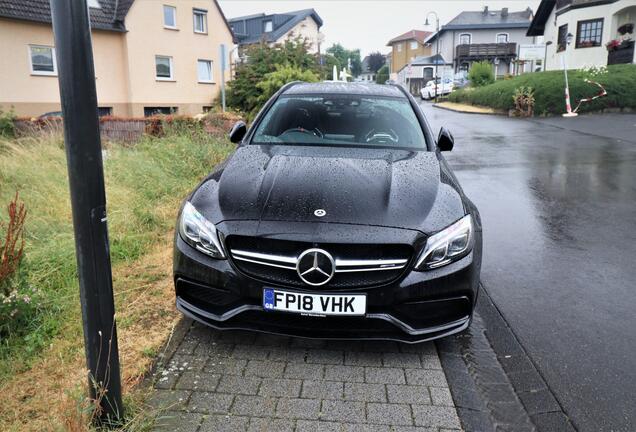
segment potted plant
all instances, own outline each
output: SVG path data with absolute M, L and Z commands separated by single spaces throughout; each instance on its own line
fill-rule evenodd
M 614 40 L 609 41 L 606 45 L 607 50 L 610 52 L 617 50 L 621 44 L 621 41 L 617 39 L 612 39 Z
M 634 24 L 632 23 L 628 23 L 624 24 L 618 28 L 618 33 L 622 35 L 631 34 L 633 33 L 634 28 Z

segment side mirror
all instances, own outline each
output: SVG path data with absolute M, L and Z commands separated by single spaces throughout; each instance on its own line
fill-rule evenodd
M 452 135 L 446 128 L 442 127 L 440 130 L 437 142 L 438 149 L 441 151 L 451 151 L 454 146 L 454 139 Z
M 247 129 L 246 123 L 243 121 L 237 121 L 230 130 L 229 134 L 229 138 L 232 143 L 237 143 L 241 141 L 244 137 L 246 135 Z

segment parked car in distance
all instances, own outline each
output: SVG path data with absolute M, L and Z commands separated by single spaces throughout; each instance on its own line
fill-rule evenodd
M 454 87 L 453 81 L 448 78 L 439 78 L 436 80 L 434 79 L 429 81 L 420 91 L 421 99 L 426 101 L 435 97 L 449 94 L 453 91 Z
M 38 116 L 38 119 L 54 118 L 59 117 L 63 117 L 63 112 L 61 111 L 51 111 L 53 112 L 48 112 Z
M 237 150 L 190 193 L 180 209 L 174 243 L 173 270 L 177 308 L 185 315 L 217 329 L 239 329 L 313 338 L 382 339 L 412 343 L 430 340 L 463 331 L 469 326 L 478 292 L 482 249 L 481 223 L 478 210 L 465 195 L 441 152 L 453 149 L 453 136 L 443 127 L 436 140 L 420 108 L 402 86 L 335 82 L 286 84 L 267 102 L 248 130 L 244 122 L 236 123 L 230 133 L 231 141 L 239 144 Z
M 458 89 L 460 89 L 466 87 L 470 84 L 470 81 L 464 76 L 459 76 L 461 77 L 456 77 L 453 81 L 453 90 Z

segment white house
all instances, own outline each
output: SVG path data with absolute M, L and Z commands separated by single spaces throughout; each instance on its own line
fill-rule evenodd
M 320 46 L 323 36 L 320 32 L 323 22 L 321 18 L 314 9 L 305 9 L 297 11 L 274 14 L 266 14 L 262 13 L 229 19 L 228 22 L 238 42 L 240 48 L 244 48 L 250 45 L 259 43 L 263 41 L 273 45 L 298 37 L 307 40 L 309 52 L 320 53 Z
M 500 77 L 505 75 L 520 72 L 514 69 L 514 61 L 517 57 L 520 44 L 536 44 L 536 38 L 525 36 L 532 19 L 532 10 L 528 8 L 524 10 L 511 12 L 506 7 L 499 10 L 491 10 L 486 6 L 482 11 L 466 11 L 462 12 L 441 28 L 439 32 L 430 36 L 425 42 L 432 47 L 432 52 L 436 53 L 439 45 L 439 52 L 444 62 L 452 65 L 456 73 L 467 74 L 473 62 L 480 61 L 490 61 L 494 66 L 495 74 Z
M 634 48 L 634 27 L 636 23 L 636 0 L 542 0 L 528 31 L 529 36 L 543 35 L 547 45 L 546 56 L 546 70 L 562 69 L 562 61 L 566 61 L 568 68 L 579 68 L 587 66 L 602 66 L 610 64 L 635 63 Z M 570 44 L 566 43 L 570 34 Z

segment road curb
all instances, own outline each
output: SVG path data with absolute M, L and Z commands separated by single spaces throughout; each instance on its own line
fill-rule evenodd
M 543 432 L 559 431 L 572 432 L 577 430 L 571 421 L 558 400 L 506 321 L 482 285 L 481 298 L 479 309 L 485 325 L 487 338 L 515 391 L 538 431 Z
M 458 113 L 476 115 L 488 115 L 503 116 L 507 116 L 507 114 L 503 112 L 499 112 L 495 111 L 491 113 L 474 112 L 470 111 L 465 111 L 457 109 L 455 109 L 437 104 L 433 104 L 431 105 L 435 108 L 444 110 Z
M 500 430 L 551 432 L 555 431 L 572 432 L 577 430 L 506 322 L 482 285 L 472 325 L 467 331 L 458 335 L 440 340 L 437 344 L 440 357 L 464 430 L 482 432 Z
M 178 321 L 175 325 L 170 337 L 166 342 L 162 348 L 162 350 L 156 357 L 152 365 L 146 374 L 141 387 L 147 389 L 152 389 L 158 377 L 157 372 L 163 368 L 171 359 L 178 349 L 194 321 L 191 319 L 186 317 L 180 316 Z

